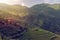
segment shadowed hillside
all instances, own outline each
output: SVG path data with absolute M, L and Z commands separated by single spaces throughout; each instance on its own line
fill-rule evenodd
M 33 12 L 31 13 L 34 13 L 30 15 L 28 19 L 30 22 L 32 20 L 31 24 L 32 22 L 33 24 L 33 25 L 37 26 L 46 30 L 48 30 L 54 33 L 60 34 L 60 26 L 59 28 L 60 24 L 60 20 L 59 22 L 60 18 L 60 14 L 59 9 L 55 10 L 55 9 L 49 6 L 49 4 L 39 4 L 37 5 L 31 7 L 31 8 Z M 58 5 L 57 5 L 58 7 L 60 6 Z M 54 5 L 53 4 L 53 6 L 54 6 Z M 41 24 L 42 24 L 42 25 L 41 26 Z

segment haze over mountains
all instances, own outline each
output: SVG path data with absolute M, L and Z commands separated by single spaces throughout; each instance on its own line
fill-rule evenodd
M 34 0 L 1 0 L 0 3 L 4 3 L 12 5 L 15 4 L 20 4 L 18 5 L 24 4 L 26 6 L 30 7 L 36 4 L 46 3 L 53 4 L 60 4 L 60 0 L 36 0 L 38 1 Z

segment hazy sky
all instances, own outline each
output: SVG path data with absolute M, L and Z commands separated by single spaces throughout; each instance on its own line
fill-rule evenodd
M 45 3 L 43 2 L 48 3 L 60 3 L 60 0 L 0 0 L 0 3 L 4 3 L 11 4 L 22 4 L 22 3 L 27 6 L 31 6 L 36 4 Z

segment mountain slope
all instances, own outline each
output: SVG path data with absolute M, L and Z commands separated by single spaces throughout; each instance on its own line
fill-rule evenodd
M 35 5 L 31 7 L 32 11 L 33 12 L 29 15 L 28 16 L 27 21 L 28 19 L 28 23 L 30 23 L 31 27 L 33 26 L 40 27 L 41 28 L 49 31 L 57 34 L 60 34 L 60 20 L 59 22 L 60 18 L 59 14 L 60 16 L 60 10 L 59 12 L 60 9 L 57 9 L 57 10 L 52 7 L 48 6 L 51 4 L 39 4 Z M 54 5 L 53 4 L 53 6 L 54 6 Z M 59 5 L 58 4 L 58 6 L 59 6 Z

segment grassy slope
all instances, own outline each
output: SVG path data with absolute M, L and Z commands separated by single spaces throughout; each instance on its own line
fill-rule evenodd
M 33 40 L 49 40 L 53 35 L 54 37 L 54 34 L 48 31 L 42 29 L 36 28 L 29 28 L 28 32 L 26 33 L 28 40 L 30 39 Z

